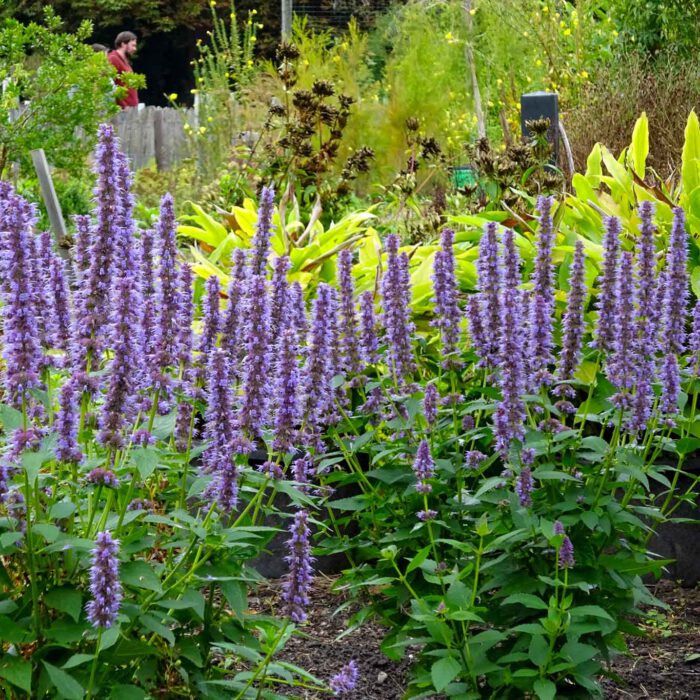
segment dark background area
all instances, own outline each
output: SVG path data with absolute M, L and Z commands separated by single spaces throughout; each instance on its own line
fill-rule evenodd
M 125 0 L 116 4 L 110 0 L 0 0 L 0 18 L 12 17 L 22 21 L 41 20 L 45 8 L 50 7 L 62 18 L 66 29 L 74 30 L 82 20 L 89 19 L 94 27 L 92 41 L 104 44 L 112 50 L 115 36 L 122 30 L 134 31 L 138 37 L 138 50 L 133 60 L 134 70 L 146 76 L 147 87 L 139 91 L 139 101 L 152 105 L 163 106 L 168 104 L 166 94 L 177 93 L 180 103 L 192 103 L 191 91 L 194 86 L 191 62 L 197 55 L 197 39 L 206 40 L 206 33 L 211 27 L 211 11 L 208 0 Z M 307 16 L 309 25 L 315 29 L 330 29 L 333 33 L 343 30 L 353 15 L 363 28 L 371 27 L 377 16 L 388 8 L 393 0 L 301 0 L 293 2 L 294 13 Z M 257 57 L 272 57 L 280 36 L 281 22 L 281 0 L 239 0 L 233 4 L 240 24 L 246 21 L 249 11 L 256 10 L 255 21 L 264 25 L 258 32 Z M 232 6 L 227 0 L 217 0 L 216 11 L 227 20 Z

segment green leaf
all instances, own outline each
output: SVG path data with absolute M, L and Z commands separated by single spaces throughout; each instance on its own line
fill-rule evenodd
M 137 469 L 142 480 L 148 479 L 158 466 L 159 456 L 158 450 L 148 447 L 141 447 L 132 450 L 131 457 Z
M 440 692 L 453 680 L 459 675 L 462 670 L 461 664 L 454 657 L 445 657 L 435 662 L 431 668 L 431 675 L 433 684 L 436 690 Z
M 642 112 L 634 127 L 631 146 L 628 152 L 632 160 L 632 168 L 642 180 L 645 176 L 645 167 L 649 149 L 649 128 L 648 119 L 646 113 Z
M 150 615 L 142 615 L 139 619 L 140 623 L 147 629 L 165 639 L 173 646 L 175 645 L 175 638 L 173 632 L 168 627 L 164 625 L 156 618 Z
M 49 511 L 49 517 L 58 520 L 69 517 L 76 509 L 75 504 L 70 501 L 64 501 L 66 500 L 55 503 Z
M 119 638 L 120 632 L 120 628 L 117 623 L 103 632 L 101 636 L 99 648 L 99 653 L 113 646 Z
M 540 678 L 533 683 L 533 688 L 539 700 L 555 700 L 556 696 L 556 685 L 551 681 L 546 679 Z
M 408 565 L 406 570 L 406 574 L 420 567 L 421 565 L 426 559 L 430 551 L 431 547 L 430 544 L 422 549 L 413 557 Z
M 334 501 L 330 501 L 327 505 L 337 510 L 358 511 L 363 510 L 366 506 L 367 498 L 363 495 L 349 498 L 339 499 Z
M 512 604 L 520 604 L 531 609 L 548 610 L 548 606 L 542 599 L 532 594 L 522 593 L 515 593 L 517 594 L 512 594 L 505 598 L 502 603 L 503 605 Z
M 146 700 L 147 696 L 144 690 L 134 685 L 118 684 L 120 685 L 113 686 L 109 698 L 111 700 Z
M 5 404 L 0 404 L 0 422 L 8 433 L 23 426 L 23 420 L 22 413 L 13 407 Z
M 15 657 L 8 654 L 4 654 L 0 663 L 0 676 L 28 693 L 31 693 L 32 671 L 32 664 L 20 657 Z
M 56 588 L 48 592 L 44 597 L 45 604 L 50 608 L 68 614 L 76 623 L 79 619 L 82 608 L 82 596 L 80 592 L 73 588 L 64 587 L 66 588 Z
M 68 661 L 61 667 L 65 670 L 71 668 L 76 667 L 93 660 L 94 655 L 90 654 L 76 653 L 68 659 Z
M 161 583 L 159 578 L 150 565 L 143 561 L 134 561 L 123 564 L 121 571 L 121 579 L 123 583 L 137 588 L 150 590 L 158 593 L 162 593 Z
M 700 186 L 700 124 L 697 116 L 694 110 L 689 115 L 685 131 L 685 139 L 682 154 L 681 176 L 682 188 L 684 194 L 689 195 L 696 187 Z
M 546 663 L 549 657 L 549 643 L 543 635 L 533 635 L 530 642 L 528 654 L 530 659 L 535 666 L 539 667 L 543 667 Z
M 54 543 L 61 533 L 59 528 L 55 525 L 47 523 L 38 523 L 32 529 L 32 531 L 40 536 L 48 543 Z
M 85 693 L 83 688 L 74 678 L 64 671 L 46 661 L 42 661 L 48 673 L 52 683 L 58 692 L 60 696 L 68 700 L 82 700 Z

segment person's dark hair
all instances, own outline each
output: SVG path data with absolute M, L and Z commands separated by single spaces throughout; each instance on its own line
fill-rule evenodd
M 130 31 L 121 31 L 117 36 L 114 43 L 115 49 L 118 49 L 121 45 L 126 44 L 133 40 L 137 39 L 136 35 Z
M 102 44 L 98 43 L 95 43 L 91 45 L 91 47 L 95 52 L 101 52 L 106 53 L 109 51 L 108 47 Z

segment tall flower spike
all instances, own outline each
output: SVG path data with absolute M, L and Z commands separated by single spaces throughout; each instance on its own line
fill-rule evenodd
M 203 471 L 214 476 L 206 495 L 219 505 L 223 512 L 230 513 L 237 507 L 238 497 L 238 469 L 234 461 L 233 445 L 235 434 L 233 419 L 232 398 L 225 354 L 219 347 L 211 350 L 209 363 L 207 405 L 205 420 L 205 432 L 206 448 L 203 454 Z
M 521 469 L 521 471 L 516 482 L 516 493 L 519 499 L 520 505 L 526 507 L 532 505 L 532 495 L 534 487 L 533 486 L 532 475 L 530 467 L 526 466 Z
M 248 282 L 245 323 L 246 352 L 243 371 L 243 396 L 239 418 L 239 427 L 245 431 L 249 438 L 254 439 L 262 435 L 262 430 L 268 418 L 269 396 L 268 377 L 271 361 L 270 345 L 272 340 L 270 336 L 270 310 L 265 278 L 258 274 L 253 274 Z
M 339 253 L 337 261 L 337 279 L 340 292 L 340 334 L 341 368 L 352 374 L 358 373 L 361 369 L 361 363 L 358 345 L 358 333 L 354 294 L 354 283 L 352 275 L 352 251 L 346 248 Z
M 274 189 L 271 187 L 263 187 L 261 192 L 258 213 L 258 220 L 256 226 L 256 232 L 252 241 L 253 254 L 251 262 L 251 270 L 254 275 L 265 275 L 270 245 L 270 238 L 272 230 L 272 219 L 274 211 Z
M 177 348 L 177 302 L 178 298 L 177 289 L 178 272 L 177 266 L 176 226 L 173 197 L 166 193 L 161 199 L 160 216 L 156 230 L 160 246 L 160 259 L 156 303 L 158 316 L 157 331 L 157 340 L 154 353 L 156 372 L 155 380 L 160 384 L 162 389 L 166 390 L 169 384 L 168 369 L 174 367 Z
M 430 445 L 425 439 L 420 442 L 413 465 L 414 474 L 418 483 L 416 485 L 416 491 L 420 493 L 428 493 L 432 490 L 432 486 L 427 481 L 435 476 L 435 464 L 430 451 Z
M 458 304 L 458 286 L 455 274 L 454 233 L 451 229 L 443 229 L 441 236 L 441 249 L 436 253 L 433 270 L 433 286 L 435 305 L 435 318 L 432 323 L 440 331 L 443 355 L 449 359 L 443 359 L 443 367 L 447 368 L 459 366 L 459 361 L 452 356 L 456 353 L 460 332 L 461 314 Z
M 143 307 L 142 322 L 145 344 L 144 350 L 147 357 L 151 358 L 155 354 L 157 339 L 157 323 L 158 319 L 157 306 L 157 294 L 155 278 L 154 257 L 154 233 L 152 229 L 141 230 L 140 247 L 140 272 L 142 287 Z
M 91 233 L 91 221 L 89 215 L 75 215 L 73 218 L 75 229 L 75 242 L 72 248 L 73 266 L 75 277 L 79 286 L 90 265 Z
M 660 414 L 667 417 L 667 423 L 672 425 L 672 420 L 678 413 L 678 401 L 681 386 L 680 373 L 677 356 L 672 351 L 663 356 L 660 374 L 661 384 L 661 396 L 659 410 Z
M 200 371 L 198 376 L 201 385 L 205 383 L 204 379 L 207 363 L 216 344 L 218 333 L 221 327 L 220 304 L 220 284 L 217 276 L 213 275 L 206 280 L 205 287 L 205 294 L 202 300 L 202 330 L 197 347 L 199 353 Z
M 109 532 L 105 531 L 97 533 L 95 547 L 92 552 L 92 565 L 90 571 L 90 590 L 92 598 L 86 605 L 87 619 L 96 628 L 110 628 L 117 620 L 122 598 L 122 588 L 119 578 L 119 541 L 113 539 Z
M 552 250 L 554 243 L 554 229 L 551 210 L 554 201 L 549 197 L 539 197 L 537 206 L 540 212 L 540 227 L 537 242 L 537 252 L 532 279 L 533 285 L 530 303 L 530 315 L 529 320 L 530 330 L 531 383 L 533 389 L 537 389 L 544 384 L 548 384 L 551 378 L 548 368 L 554 361 L 552 352 L 553 336 L 554 290 L 553 279 Z
M 613 351 L 608 360 L 607 372 L 610 380 L 619 391 L 611 400 L 619 408 L 625 409 L 631 406 L 631 393 L 635 382 L 636 346 L 634 335 L 635 292 L 633 283 L 632 252 L 625 251 L 621 254 L 617 287 L 615 291 Z
M 133 417 L 135 396 L 140 387 L 141 375 L 139 370 L 144 340 L 139 334 L 140 325 L 138 316 L 141 305 L 137 276 L 122 275 L 115 286 L 116 295 L 119 305 L 116 312 L 117 318 L 110 336 L 114 337 L 114 354 L 109 366 L 109 387 L 100 414 L 100 429 L 98 436 L 99 442 L 115 451 L 124 447 L 124 431 Z
M 501 276 L 500 261 L 498 251 L 497 224 L 490 221 L 485 227 L 479 246 L 479 256 L 477 262 L 477 270 L 479 297 L 481 305 L 481 326 L 484 332 L 482 361 L 486 366 L 494 367 L 498 364 L 500 347 L 501 301 L 500 295 L 501 287 Z
M 227 292 L 228 300 L 223 319 L 221 346 L 229 360 L 232 379 L 238 378 L 240 371 L 240 363 L 244 353 L 242 334 L 243 306 L 246 293 L 246 283 L 248 271 L 246 254 L 243 249 L 234 249 L 232 256 L 232 271 Z
M 288 256 L 281 256 L 274 259 L 273 267 L 272 288 L 270 302 L 270 337 L 273 342 L 277 340 L 284 324 L 283 322 L 287 306 L 288 287 L 287 274 L 291 266 Z
M 635 270 L 635 277 L 637 288 L 637 312 L 636 316 L 640 349 L 649 354 L 655 354 L 657 343 L 657 336 L 654 322 L 655 318 L 655 291 L 657 284 L 655 246 L 654 239 L 656 228 L 652 221 L 655 208 L 653 202 L 645 201 L 639 204 L 639 214 L 642 222 L 639 228 L 640 232 L 637 246 Z
M 360 349 L 364 362 L 368 364 L 376 364 L 379 360 L 379 347 L 376 329 L 376 318 L 374 308 L 374 297 L 371 291 L 365 291 L 360 296 Z
M 191 366 L 194 340 L 192 325 L 194 317 L 193 274 L 191 266 L 186 263 L 182 263 L 180 270 L 178 308 L 178 326 L 176 359 L 182 369 L 186 370 Z
M 387 337 L 388 364 L 392 367 L 395 378 L 399 385 L 403 385 L 415 368 L 412 343 L 414 326 L 410 319 L 410 277 L 408 269 L 408 259 L 405 253 L 399 254 L 399 238 L 394 234 L 390 234 L 386 239 L 387 262 L 382 284 L 383 322 Z
M 52 331 L 52 346 L 57 349 L 65 351 L 69 349 L 71 326 L 71 308 L 70 293 L 66 276 L 66 265 L 64 261 L 56 256 L 52 257 L 50 272 L 50 283 L 54 309 L 54 317 L 51 325 Z
M 290 285 L 288 297 L 288 303 L 287 312 L 291 318 L 292 325 L 295 329 L 297 333 L 299 344 L 303 345 L 306 340 L 308 328 L 308 322 L 303 290 L 299 282 L 295 281 Z
M 120 206 L 116 174 L 118 146 L 113 127 L 103 123 L 98 130 L 98 142 L 94 158 L 97 183 L 95 190 L 95 224 L 92 234 L 92 242 L 89 255 L 89 265 L 76 307 L 76 323 L 73 334 L 73 370 L 81 376 L 86 370 L 89 361 L 93 368 L 99 359 L 105 342 L 105 332 L 111 317 L 104 311 L 110 307 L 111 282 L 113 278 L 115 237 L 113 228 Z
M 681 208 L 674 208 L 674 216 L 669 243 L 663 324 L 663 336 L 665 340 L 665 352 L 682 353 L 685 348 L 686 338 L 686 332 L 685 328 L 686 320 L 689 283 L 687 266 L 688 252 L 688 236 L 685 226 L 685 214 Z
M 330 314 L 333 301 L 330 286 L 322 282 L 318 286 L 312 309 L 312 327 L 310 333 L 306 360 L 303 373 L 304 393 L 304 419 L 307 426 L 314 431 L 324 424 L 333 406 L 333 394 L 331 386 L 333 367 L 331 360 Z
M 29 231 L 35 220 L 34 209 L 21 197 L 11 194 L 6 198 L 2 224 L 6 227 L 0 240 L 1 252 L 3 305 L 0 309 L 4 323 L 3 357 L 5 361 L 5 384 L 9 401 L 19 409 L 29 396 L 28 390 L 38 386 L 40 369 L 43 362 L 33 304 L 29 303 L 33 298 L 31 261 L 27 258 Z
M 60 461 L 71 463 L 80 463 L 83 456 L 78 444 L 77 436 L 78 424 L 78 412 L 76 388 L 73 382 L 69 380 L 61 388 L 59 396 L 59 408 L 55 420 L 55 428 L 58 437 L 56 447 L 56 458 Z
M 275 410 L 273 450 L 280 452 L 286 452 L 291 450 L 293 446 L 297 427 L 300 421 L 299 382 L 298 353 L 298 345 L 296 331 L 288 326 L 282 333 L 277 349 L 277 361 L 275 395 Z
M 482 323 L 481 310 L 480 293 L 469 295 L 467 302 L 466 309 L 466 314 L 468 321 L 469 331 L 469 335 L 471 342 L 471 346 L 479 359 L 478 366 L 483 366 L 487 353 L 486 337 Z
M 434 383 L 430 383 L 425 388 L 423 403 L 423 414 L 429 426 L 432 426 L 435 422 L 437 418 L 437 413 L 438 393 L 436 385 Z
M 282 599 L 284 603 L 285 613 L 293 622 L 298 623 L 304 622 L 307 618 L 307 610 L 309 603 L 309 591 L 313 576 L 311 551 L 309 539 L 310 531 L 308 524 L 308 514 L 306 510 L 299 510 L 295 515 L 290 530 L 290 537 L 287 544 L 289 554 L 286 558 L 289 568 L 288 573 L 283 584 Z
M 596 307 L 598 311 L 598 321 L 593 345 L 602 352 L 607 352 L 613 349 L 615 338 L 615 317 L 616 295 L 618 280 L 619 238 L 621 229 L 619 220 L 615 217 L 608 217 L 605 221 L 605 227 L 606 231 L 603 243 L 604 252 L 603 263 L 603 270 Z
M 496 447 L 502 455 L 507 455 L 511 442 L 515 439 L 522 439 L 524 435 L 525 406 L 522 397 L 526 388 L 525 380 L 524 355 L 525 334 L 523 328 L 523 310 L 522 295 L 518 289 L 505 286 L 499 305 L 502 315 L 499 325 L 501 332 L 500 356 L 503 360 L 500 370 L 500 379 L 501 399 L 498 404 L 494 419 L 495 426 Z
M 584 301 L 586 292 L 584 263 L 585 257 L 582 241 L 576 241 L 574 256 L 569 275 L 569 292 L 567 306 L 562 319 L 562 345 L 557 378 L 561 381 L 567 381 L 572 378 L 579 365 L 584 327 Z

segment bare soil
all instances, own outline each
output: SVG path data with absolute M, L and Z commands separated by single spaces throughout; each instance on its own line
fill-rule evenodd
M 642 638 L 628 638 L 629 654 L 616 658 L 613 669 L 620 680 L 604 679 L 603 684 L 606 700 L 700 700 L 700 590 L 684 589 L 668 581 L 660 581 L 654 593 L 670 607 L 668 611 L 648 610 L 642 626 L 648 634 Z M 407 681 L 411 660 L 410 654 L 400 663 L 389 661 L 379 648 L 385 631 L 379 624 L 369 622 L 341 639 L 336 638 L 347 629 L 347 621 L 356 609 L 349 606 L 335 613 L 346 599 L 331 589 L 335 578 L 318 575 L 314 582 L 309 610 L 309 623 L 302 627 L 303 636 L 296 636 L 289 641 L 282 655 L 284 660 L 304 668 L 320 678 L 329 679 L 347 661 L 354 659 L 360 668 L 360 680 L 354 693 L 348 697 L 354 700 L 401 700 Z M 273 584 L 260 590 L 258 596 L 251 599 L 251 606 L 267 613 L 279 608 L 280 585 Z M 328 700 L 328 695 L 297 688 L 289 696 L 311 700 Z

